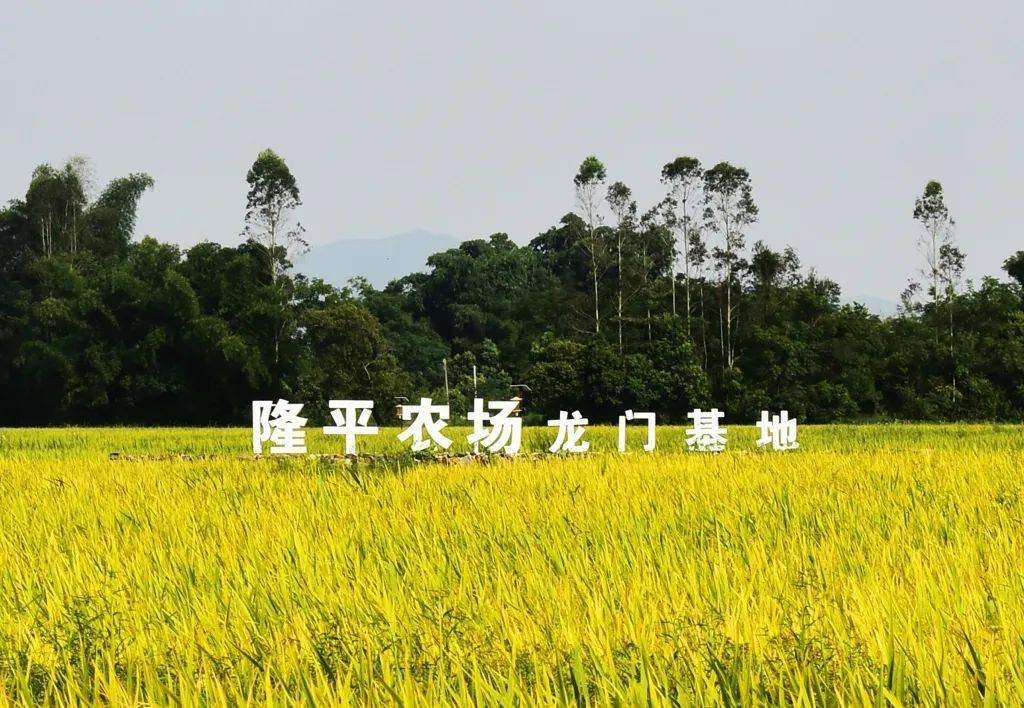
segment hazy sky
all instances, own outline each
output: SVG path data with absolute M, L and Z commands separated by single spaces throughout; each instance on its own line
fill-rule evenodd
M 6 2 L 0 31 L 0 198 L 22 196 L 34 165 L 80 153 L 91 157 L 98 183 L 130 171 L 147 171 L 158 183 L 142 204 L 138 231 L 187 245 L 205 239 L 234 243 L 241 227 L 246 171 L 258 150 L 269 145 L 283 155 L 299 179 L 305 203 L 301 217 L 313 243 L 425 228 L 467 238 L 504 230 L 523 243 L 574 207 L 571 177 L 583 156 L 594 152 L 606 162 L 610 178 L 628 182 L 644 206 L 660 198 L 659 167 L 675 155 L 693 154 L 709 165 L 724 159 L 749 168 L 762 218 L 751 236 L 798 249 L 804 263 L 838 280 L 848 293 L 895 298 L 915 269 L 913 201 L 929 178 L 944 182 L 972 276 L 996 272 L 1006 255 L 1024 247 L 1020 218 L 1024 65 L 1024 4 L 1017 2 L 543 2 L 319 3 L 297 2 Z

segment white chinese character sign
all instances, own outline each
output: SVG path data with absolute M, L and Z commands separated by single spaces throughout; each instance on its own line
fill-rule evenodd
M 756 424 L 760 432 L 760 436 L 756 442 L 758 447 L 769 445 L 775 450 L 791 450 L 799 447 L 797 440 L 797 420 L 789 419 L 787 410 L 782 410 L 779 415 L 771 416 L 768 411 L 762 411 L 760 421 Z
M 255 455 L 307 453 L 305 427 L 307 419 L 301 416 L 303 404 L 280 399 L 252 401 L 252 444 Z M 473 398 L 473 408 L 465 415 L 473 430 L 464 439 L 474 453 L 517 455 L 522 448 L 523 422 L 519 414 L 518 399 L 495 401 Z M 422 452 L 435 447 L 447 452 L 455 442 L 445 433 L 451 418 L 450 405 L 435 404 L 431 398 L 423 397 L 419 403 L 400 406 L 401 419 L 410 423 L 396 435 L 398 440 L 409 444 L 411 452 Z M 356 456 L 358 437 L 379 435 L 380 429 L 371 423 L 374 407 L 373 400 L 329 400 L 329 408 L 333 424 L 322 427 L 324 435 L 344 438 L 345 455 Z M 688 450 L 703 452 L 723 452 L 728 442 L 728 429 L 722 425 L 726 413 L 716 408 L 705 410 L 697 408 L 686 414 L 691 423 L 685 430 L 685 444 Z M 587 453 L 591 444 L 585 438 L 589 421 L 577 409 L 570 413 L 562 409 L 558 418 L 547 420 L 547 426 L 555 429 L 554 440 L 548 449 L 552 453 Z M 797 421 L 783 410 L 776 415 L 764 410 L 756 426 L 759 432 L 755 446 L 778 451 L 798 450 Z M 645 433 L 642 451 L 654 452 L 656 444 L 656 413 L 627 410 L 618 419 L 618 451 L 627 452 L 627 430 L 630 423 L 641 424 Z
M 588 451 L 591 443 L 582 440 L 585 433 L 585 427 L 588 423 L 588 419 L 582 417 L 579 411 L 574 411 L 571 416 L 565 411 L 560 411 L 559 419 L 548 420 L 548 427 L 557 427 L 558 431 L 554 442 L 549 449 L 551 453 L 562 452 L 580 453 Z
M 692 426 L 686 430 L 686 443 L 689 449 L 705 452 L 720 452 L 725 449 L 727 442 L 727 429 L 719 426 L 724 413 L 713 407 L 709 412 L 697 408 L 686 415 L 693 421 Z
M 626 451 L 626 430 L 628 421 L 638 420 L 646 422 L 647 434 L 647 438 L 643 448 L 644 451 L 649 452 L 654 451 L 656 442 L 655 414 L 649 412 L 645 413 L 626 410 L 623 416 L 619 416 L 618 429 L 618 449 L 621 453 Z
M 253 416 L 253 451 L 257 454 L 262 453 L 263 443 L 270 442 L 269 452 L 273 454 L 306 453 L 305 434 L 304 427 L 308 419 L 299 416 L 304 404 L 293 404 L 283 399 L 276 401 L 254 401 L 252 406 Z
M 467 437 L 467 441 L 472 444 L 474 453 L 479 453 L 481 446 L 489 452 L 516 455 L 521 447 L 522 420 L 514 415 L 518 404 L 517 401 L 493 401 L 488 403 L 485 411 L 485 401 L 476 397 L 474 401 L 474 409 L 466 416 L 473 425 L 473 432 Z
M 412 421 L 410 425 L 398 435 L 398 439 L 404 442 L 412 439 L 411 451 L 416 452 L 425 451 L 434 443 L 446 451 L 454 442 L 441 432 L 446 426 L 451 413 L 448 405 L 434 405 L 431 398 L 421 398 L 420 405 L 405 405 L 401 407 L 401 416 L 404 421 Z
M 327 435 L 342 435 L 345 439 L 345 454 L 350 455 L 356 454 L 356 435 L 375 435 L 379 432 L 377 427 L 369 425 L 370 418 L 374 403 L 370 400 L 330 400 L 329 405 L 334 422 L 334 426 L 325 426 L 322 431 Z

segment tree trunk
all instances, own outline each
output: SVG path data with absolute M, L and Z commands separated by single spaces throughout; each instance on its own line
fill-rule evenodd
M 593 228 L 591 234 L 592 275 L 594 303 L 595 334 L 600 335 L 600 321 L 599 298 L 598 272 L 596 254 L 596 244 L 593 235 Z
M 709 365 L 709 360 L 707 344 L 707 328 L 704 293 L 704 284 L 702 281 L 699 287 L 701 322 L 701 337 L 703 361 L 703 366 L 705 373 Z
M 956 364 L 954 342 L 954 317 L 953 312 L 954 294 L 952 285 L 948 296 L 949 338 L 949 345 L 952 386 L 955 393 L 956 391 Z
M 727 214 L 724 219 L 725 230 L 726 272 L 726 329 L 725 334 L 726 338 L 725 347 L 727 354 L 726 358 L 727 368 L 732 370 L 734 360 L 732 338 L 732 300 L 731 285 L 733 270 L 733 243 L 731 237 L 731 225 Z
M 722 303 L 724 298 L 720 294 L 719 301 L 719 315 L 720 337 L 720 347 L 721 361 L 723 372 L 725 371 L 726 365 L 725 336 L 724 319 Z
M 618 297 L 617 308 L 618 330 L 618 344 L 620 356 L 623 352 L 623 301 L 622 280 L 623 276 L 622 265 L 622 236 L 620 227 L 617 243 L 618 275 Z
M 676 298 L 676 280 L 675 276 L 676 272 L 675 268 L 676 264 L 675 262 L 677 257 L 676 250 L 673 243 L 672 254 L 672 264 L 670 269 L 671 289 L 671 313 L 674 319 L 677 315 Z
M 933 287 L 932 291 L 933 299 L 933 311 L 936 317 L 936 324 L 938 321 L 938 267 L 937 238 L 937 232 L 933 230 L 931 239 L 932 243 L 932 273 Z M 937 324 L 935 337 L 937 346 L 939 342 L 939 332 Z
M 683 236 L 684 252 L 685 293 L 686 299 L 686 325 L 688 338 L 692 337 L 691 326 L 691 297 L 690 280 L 689 241 L 688 216 L 686 210 L 686 200 L 683 201 L 684 219 L 684 232 Z
M 642 255 L 643 273 L 643 286 L 646 314 L 646 323 L 648 342 L 652 342 L 652 331 L 650 301 L 651 302 L 649 279 L 649 268 L 646 241 L 646 236 L 643 243 Z
M 731 266 L 730 264 L 726 285 L 726 331 L 727 341 L 726 345 L 727 351 L 727 363 L 730 370 L 733 366 L 732 323 L 732 308 L 731 303 L 732 299 L 731 286 Z

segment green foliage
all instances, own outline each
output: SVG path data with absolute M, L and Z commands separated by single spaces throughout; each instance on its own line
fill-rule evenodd
M 606 169 L 603 163 L 594 155 L 590 155 L 583 160 L 574 181 L 577 187 L 603 182 L 606 177 Z
M 677 322 L 658 340 L 639 348 L 637 352 L 622 356 L 612 344 L 599 341 L 581 343 L 546 335 L 532 348 L 532 363 L 525 376 L 532 391 L 527 400 L 527 409 L 546 412 L 579 409 L 589 417 L 600 420 L 612 420 L 628 408 L 655 411 L 665 420 L 685 420 L 685 413 L 695 406 L 706 405 L 709 399 L 708 382 L 696 359 L 692 346 Z
M 1015 280 L 1021 287 L 1024 287 L 1024 251 L 1018 251 L 1004 261 L 1003 268 L 1009 276 Z
M 681 186 L 698 182 L 703 179 L 704 173 L 701 163 L 697 158 L 686 156 L 681 156 L 664 165 L 661 175 L 663 183 Z
M 296 179 L 282 158 L 269 148 L 260 152 L 247 174 L 246 178 L 249 188 L 247 203 L 249 209 L 258 209 L 277 200 L 289 200 L 290 204 L 297 205 L 301 203 Z
M 270 150 L 260 153 L 248 174 L 250 239 L 234 247 L 204 242 L 186 250 L 148 238 L 132 241 L 139 199 L 154 183 L 144 173 L 113 180 L 90 204 L 85 161 L 35 170 L 25 197 L 0 210 L 0 401 L 0 424 L 109 423 L 245 423 L 253 399 L 283 397 L 304 402 L 314 421 L 325 419 L 328 399 L 373 398 L 381 423 L 392 418 L 396 398 L 428 395 L 451 403 L 454 418 L 463 418 L 475 395 L 493 399 L 522 395 L 524 411 L 533 422 L 577 408 L 593 421 L 612 421 L 627 408 L 656 411 L 663 420 L 681 422 L 692 407 L 722 407 L 732 422 L 749 421 L 765 409 L 784 409 L 805 422 L 870 419 L 1005 420 L 1024 416 L 1024 251 L 1008 257 L 1004 266 L 1013 283 L 990 278 L 959 288 L 964 255 L 956 246 L 935 250 L 943 297 L 913 302 L 897 317 L 881 319 L 858 305 L 841 305 L 838 285 L 802 269 L 796 252 L 759 242 L 744 249 L 744 227 L 758 217 L 748 171 L 723 162 L 704 172 L 696 158 L 677 158 L 661 171 L 670 196 L 638 217 L 629 187 L 613 181 L 606 198 L 615 220 L 605 226 L 596 189 L 608 176 L 597 158 L 584 159 L 575 181 L 584 215 L 571 213 L 523 247 L 499 233 L 432 255 L 424 272 L 407 275 L 378 290 L 358 279 L 343 290 L 287 271 L 287 251 L 299 230 L 286 219 L 300 203 L 297 182 L 282 159 Z M 680 200 L 707 210 L 688 227 L 686 273 L 674 273 Z M 920 218 L 945 214 L 939 183 L 929 183 L 914 212 Z
M 927 183 L 923 195 L 916 200 L 913 215 L 914 219 L 926 223 L 937 220 L 948 218 L 948 210 L 944 202 L 942 185 L 938 181 L 932 180 Z
M 126 251 L 135 229 L 137 206 L 144 192 L 154 187 L 154 180 L 147 174 L 133 174 L 126 177 L 113 180 L 102 193 L 89 210 L 88 217 L 90 233 L 85 242 L 86 248 L 105 255 L 123 255 Z
M 63 168 L 57 169 L 48 164 L 41 165 L 34 171 L 26 194 L 25 203 L 28 215 L 28 226 L 38 239 L 39 251 L 48 256 L 63 251 L 75 251 L 83 224 L 83 211 L 86 207 L 85 162 L 80 159 L 71 159 Z
M 289 259 L 293 252 L 306 250 L 308 246 L 302 235 L 305 230 L 301 223 L 292 221 L 294 213 L 301 203 L 297 181 L 285 162 L 278 154 L 269 148 L 260 152 L 247 174 L 246 179 L 249 187 L 246 204 L 244 235 L 261 251 L 272 281 L 291 266 Z
M 305 346 L 305 360 L 302 366 L 302 391 L 309 409 L 306 413 L 318 413 L 323 419 L 327 402 L 332 399 L 374 399 L 377 421 L 390 422 L 393 418 L 394 398 L 408 389 L 408 384 L 387 344 L 380 324 L 368 309 L 353 302 L 336 299 L 321 306 L 310 307 L 303 313 L 301 323 Z

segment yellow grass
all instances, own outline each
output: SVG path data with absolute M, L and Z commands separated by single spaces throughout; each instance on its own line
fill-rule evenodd
M 729 451 L 718 456 L 682 452 L 680 429 L 660 428 L 659 453 L 614 454 L 614 429 L 590 429 L 596 455 L 464 465 L 390 465 L 353 471 L 322 459 L 250 460 L 247 430 L 25 430 L 0 432 L 0 702 L 234 704 L 252 702 L 419 704 L 474 701 L 489 704 L 608 703 L 1001 704 L 1024 704 L 1024 429 L 1014 426 L 862 426 L 801 428 L 801 451 L 757 453 L 752 428 L 733 428 Z M 140 456 L 183 452 L 220 455 L 210 459 L 111 462 L 106 455 L 115 450 Z M 341 442 L 310 434 L 310 452 L 337 451 Z M 387 432 L 361 445 L 379 451 L 401 449 Z M 540 449 L 552 434 L 529 430 L 529 447 Z

